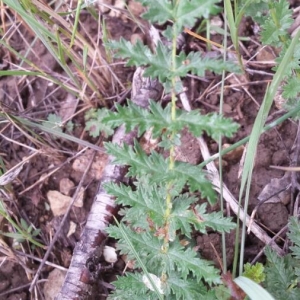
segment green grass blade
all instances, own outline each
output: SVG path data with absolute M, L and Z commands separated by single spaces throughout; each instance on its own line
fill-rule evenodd
M 292 58 L 295 48 L 300 36 L 300 30 L 296 35 L 293 39 L 290 45 L 273 78 L 272 82 L 268 88 L 265 95 L 262 105 L 257 116 L 250 136 L 249 143 L 245 159 L 245 162 L 242 174 L 241 184 L 239 196 L 239 203 L 241 203 L 244 191 L 246 186 L 246 191 L 244 207 L 245 215 L 243 223 L 242 232 L 241 250 L 240 257 L 240 266 L 239 271 L 241 275 L 243 270 L 244 256 L 244 248 L 246 232 L 246 219 L 252 175 L 253 167 L 258 144 L 259 138 L 262 132 L 263 127 L 269 113 L 273 100 L 281 82 L 284 78 L 285 68 Z M 238 230 L 237 233 L 238 236 Z
M 72 33 L 70 44 L 70 48 L 73 46 L 75 37 L 77 30 L 78 23 L 79 21 L 79 17 L 81 9 L 82 4 L 82 0 L 79 0 L 77 6 L 76 11 L 74 24 L 73 28 Z
M 59 131 L 37 123 L 33 122 L 21 117 L 9 115 L 11 119 L 17 122 L 26 126 L 27 126 L 40 129 L 40 130 L 54 135 L 54 136 L 74 142 L 82 146 L 91 148 L 100 152 L 104 152 L 104 149 L 93 144 L 75 137 L 65 133 Z
M 57 26 L 55 26 L 56 32 L 56 38 L 58 53 L 58 57 L 62 65 L 66 66 L 67 65 L 65 59 L 65 53 L 64 48 L 61 42 L 61 39 L 59 31 Z
M 83 61 L 83 70 L 85 74 L 87 70 L 86 67 L 87 65 L 88 51 L 87 45 L 84 45 L 83 52 L 83 59 L 82 57 Z
M 235 21 L 232 7 L 231 2 L 230 0 L 225 0 L 224 2 L 224 6 L 229 27 L 230 31 L 230 35 L 233 43 L 236 49 L 238 48 L 237 29 Z
M 234 282 L 248 295 L 251 300 L 275 300 L 271 294 L 258 284 L 246 277 L 242 276 L 238 277 L 239 278 L 234 279 Z
M 222 235 L 222 246 L 223 268 L 223 273 L 227 273 L 227 265 L 226 244 L 226 236 L 225 232 L 222 232 L 221 237 Z M 221 86 L 220 103 L 219 114 L 222 115 L 223 113 L 224 96 L 225 76 L 225 72 L 223 69 L 222 76 Z M 224 205 L 223 188 L 223 184 L 220 184 L 220 202 L 221 212 L 224 212 Z M 220 155 L 219 160 L 219 169 L 220 183 L 224 182 L 223 181 L 222 157 Z M 225 37 L 223 45 L 224 46 L 223 59 L 224 63 L 226 61 L 227 53 L 227 40 Z M 221 152 L 222 148 L 222 143 L 223 139 L 221 135 L 218 141 L 218 151 Z M 227 36 L 227 19 L 225 16 L 224 25 L 225 31 L 225 36 Z
M 4 70 L 0 71 L 0 76 L 39 76 L 42 74 L 39 72 L 32 71 L 18 70 Z

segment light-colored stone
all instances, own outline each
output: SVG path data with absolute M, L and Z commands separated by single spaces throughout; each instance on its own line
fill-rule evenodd
M 83 207 L 84 199 L 84 194 L 85 190 L 82 186 L 79 190 L 79 192 L 77 196 L 77 198 L 74 204 L 77 207 Z
M 60 181 L 59 185 L 59 189 L 62 194 L 69 196 L 71 193 L 71 191 L 74 187 L 75 186 L 73 182 L 68 178 L 62 178 Z
M 71 236 L 72 234 L 76 232 L 76 230 L 77 224 L 72 221 L 70 221 L 70 225 L 69 230 L 67 234 L 67 237 Z
M 72 197 L 64 195 L 58 191 L 53 190 L 49 190 L 47 194 L 47 198 L 50 204 L 50 207 L 52 211 L 54 216 L 59 216 L 66 213 L 66 211 L 72 200 Z M 81 207 L 83 206 L 83 195 L 81 196 L 79 195 L 78 199 L 75 201 L 74 206 Z M 79 192 L 79 194 L 83 194 L 83 190 L 82 192 Z
M 54 300 L 60 291 L 60 290 L 65 278 L 66 272 L 56 269 L 55 269 L 49 273 L 48 280 L 45 282 L 44 287 L 44 296 L 46 300 Z
M 104 153 L 97 153 L 95 156 L 94 160 L 89 171 L 89 175 L 93 178 L 97 180 L 100 180 L 107 161 L 108 155 Z M 86 169 L 88 166 L 89 162 L 92 157 L 92 152 L 91 150 L 87 150 L 83 155 L 74 160 L 72 167 L 74 170 L 79 172 L 84 173 Z
M 128 5 L 128 9 L 130 12 L 131 13 L 135 16 L 140 17 L 145 11 L 145 7 L 143 7 L 141 3 L 136 1 L 130 1 Z
M 103 251 L 103 255 L 106 262 L 113 263 L 115 263 L 117 261 L 117 257 L 116 250 L 115 248 L 109 246 L 105 246 Z

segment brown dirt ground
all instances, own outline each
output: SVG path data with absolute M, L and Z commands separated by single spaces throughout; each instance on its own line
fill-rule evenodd
M 70 163 L 65 164 L 54 175 L 50 176 L 47 180 L 24 193 L 21 192 L 32 185 L 44 174 L 55 167 L 60 165 L 79 150 L 75 144 L 58 139 L 54 139 L 44 133 L 43 137 L 50 143 L 45 154 L 40 155 L 24 167 L 18 178 L 13 184 L 13 202 L 7 204 L 11 211 L 41 229 L 41 237 L 44 243 L 48 244 L 55 229 L 59 223 L 60 217 L 54 217 L 47 204 L 46 195 L 49 190 L 59 190 L 59 183 L 62 178 L 68 178 L 74 182 L 75 186 L 79 183 L 83 172 L 73 170 Z M 44 79 L 30 78 L 34 93 L 24 81 L 20 83 L 13 77 L 1 77 L 0 82 L 1 104 L 14 113 L 36 119 L 45 119 L 49 113 L 58 112 L 61 101 L 66 98 L 66 92 L 48 84 Z M 254 209 L 258 202 L 257 198 L 264 187 L 271 179 L 283 177 L 284 172 L 270 168 L 270 165 L 283 166 L 289 165 L 298 125 L 289 119 L 279 127 L 262 135 L 260 141 L 256 158 L 250 197 L 250 210 Z M 74 234 L 66 238 L 67 229 L 62 234 L 49 259 L 53 262 L 67 268 L 70 262 L 73 247 L 78 240 L 98 186 L 98 181 L 91 177 L 84 182 L 86 190 L 83 208 L 74 207 L 68 219 L 78 225 Z M 233 144 L 250 133 L 258 108 L 252 99 L 241 89 L 227 89 L 225 95 L 225 116 L 231 117 L 240 124 L 240 130 L 233 138 L 224 140 L 224 143 Z M 0 275 L 0 299 L 31 299 L 28 290 L 28 285 L 32 276 L 20 263 L 12 258 L 6 259 L 2 253 L 2 261 Z M 194 99 L 191 104 L 195 108 L 200 108 L 203 113 L 207 113 L 218 110 L 219 95 L 215 90 L 199 100 L 200 96 L 214 79 L 216 84 L 220 78 L 211 73 L 203 80 L 197 80 L 189 79 L 185 81 L 190 99 Z M 271 235 L 279 231 L 287 222 L 290 211 L 289 204 L 278 203 L 262 204 L 257 215 L 257 220 L 263 224 L 269 230 Z M 1 137 L 0 141 L 1 151 L 8 170 L 28 155 L 30 151 Z M 224 180 L 232 194 L 238 198 L 240 180 L 237 176 L 241 157 L 238 155 L 224 161 Z M 210 233 L 205 236 L 195 234 L 195 241 L 203 257 L 214 260 L 218 266 L 217 258 L 211 247 L 211 242 L 215 247 L 217 251 L 221 256 L 220 235 L 215 233 Z M 113 37 L 117 39 L 122 36 L 128 39 L 138 30 L 132 22 L 126 22 L 118 17 L 107 17 L 107 24 L 108 30 Z M 37 56 L 32 53 L 28 56 L 33 62 L 46 70 L 61 72 L 56 62 L 41 43 L 37 42 L 34 47 Z M 249 86 L 249 92 L 257 102 L 261 103 L 266 87 L 264 80 L 270 80 L 272 76 L 261 74 L 249 74 L 249 82 L 261 81 L 263 83 Z M 30 140 L 18 130 L 11 127 L 4 129 L 4 125 L 1 125 L 2 134 L 28 146 L 33 146 Z M 247 241 L 246 260 L 250 261 L 264 245 L 250 234 Z M 84 123 L 82 113 L 73 120 L 76 124 L 75 135 L 96 142 L 84 133 Z M 27 47 L 22 38 L 16 34 L 10 39 L 10 45 L 19 52 L 25 52 Z M 192 140 L 188 138 L 188 142 L 183 143 L 188 156 L 193 155 L 195 160 L 201 161 L 201 156 L 198 147 L 191 146 Z M 94 20 L 84 15 L 82 21 L 87 32 L 92 35 L 97 35 L 97 25 Z M 116 72 L 120 77 L 124 85 L 128 86 L 134 70 L 120 68 Z M 233 254 L 234 233 L 227 235 L 227 252 L 230 264 Z M 245 32 L 257 41 L 252 31 L 252 23 L 248 19 L 243 22 Z M 25 251 L 43 259 L 43 251 L 37 249 L 32 252 L 25 244 Z M 188 42 L 191 48 L 196 47 L 203 49 L 203 44 L 190 38 Z M 257 46 L 250 42 L 246 46 L 251 55 L 257 51 Z M 28 42 L 32 42 L 32 35 L 22 26 L 21 29 Z M 217 153 L 217 146 L 213 141 L 208 140 L 211 153 Z M 54 268 L 47 266 L 43 270 L 42 277 L 47 279 L 49 272 Z M 30 270 L 37 269 L 38 263 L 31 260 Z M 7 51 L 1 48 L 2 56 L 7 56 Z M 4 238 L 7 244 L 11 243 L 10 239 Z M 259 71 L 271 72 L 270 68 Z M 273 108 L 271 113 L 277 113 L 277 109 Z M 220 42 L 220 37 L 216 36 L 215 40 Z M 7 224 L 3 222 L 2 227 L 7 228 Z M 64 151 L 58 152 L 53 149 L 59 149 Z M 18 289 L 13 292 L 8 292 L 12 289 Z M 48 103 L 44 105 L 45 98 Z M 45 97 L 52 93 L 51 97 Z M 243 53 L 246 59 L 247 54 Z

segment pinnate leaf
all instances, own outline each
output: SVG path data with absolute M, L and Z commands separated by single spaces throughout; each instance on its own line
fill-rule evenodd
M 196 20 L 201 17 L 208 18 L 210 13 L 214 13 L 218 11 L 214 4 L 220 1 L 216 0 L 189 0 L 181 1 L 157 0 L 139 0 L 144 6 L 148 6 L 148 11 L 142 16 L 149 20 L 153 23 L 161 24 L 167 22 L 165 21 L 171 20 L 175 22 L 177 32 L 180 32 L 184 26 L 193 26 Z
M 176 241 L 171 244 L 167 256 L 168 254 L 169 266 L 175 265 L 178 272 L 180 272 L 183 279 L 186 279 L 190 272 L 199 280 L 205 277 L 205 281 L 210 284 L 221 282 L 218 274 L 218 270 L 213 267 L 211 262 L 198 258 L 196 252 L 190 248 L 186 249 L 177 241 Z M 170 266 L 170 270 L 174 269 Z
M 173 272 L 168 279 L 167 284 L 167 286 L 171 289 L 172 293 L 172 297 L 175 299 L 204 299 L 209 300 L 205 297 L 206 298 L 202 298 L 207 295 L 207 288 L 201 283 L 203 282 L 196 282 L 192 279 L 187 277 L 184 281 L 177 272 Z
M 289 78 L 289 79 L 287 83 L 284 87 L 284 92 L 283 90 L 282 96 L 286 99 L 293 98 L 297 98 L 295 97 L 299 96 L 300 90 L 300 80 L 298 77 Z
M 124 209 L 124 213 L 120 212 L 123 216 L 124 214 L 123 221 L 128 221 L 132 226 L 136 228 L 138 227 L 143 229 L 150 230 L 149 225 L 148 218 L 156 224 L 156 226 L 163 226 L 164 222 L 165 203 L 166 193 L 166 188 L 161 188 L 154 184 L 152 185 L 147 184 L 142 186 L 140 183 L 135 191 L 128 187 L 123 184 L 118 185 L 113 183 L 109 183 L 105 185 L 106 191 L 110 194 L 116 197 L 116 203 L 125 206 L 130 206 Z
M 292 15 L 292 11 L 289 7 L 288 1 L 284 0 L 277 1 L 269 1 L 269 16 L 265 22 L 262 26 L 263 30 L 261 35 L 261 39 L 264 44 L 268 44 L 273 45 L 279 48 L 284 40 L 285 39 L 280 39 L 287 34 L 287 30 L 289 29 L 293 22 Z
M 194 209 L 193 223 L 196 229 L 202 232 L 203 233 L 207 233 L 206 228 L 209 227 L 217 231 L 222 232 L 229 232 L 236 227 L 236 224 L 231 221 L 231 218 L 224 217 L 222 213 L 223 212 L 216 212 L 206 213 L 206 211 L 207 203 L 203 203 L 202 205 L 197 205 Z
M 176 110 L 177 118 L 174 120 L 171 119 L 171 108 L 170 104 L 165 107 L 167 108 L 162 108 L 160 104 L 150 100 L 150 106 L 149 110 L 141 108 L 133 103 L 128 101 L 128 106 L 124 107 L 120 105 L 116 104 L 117 112 L 108 112 L 103 121 L 108 127 L 117 127 L 125 123 L 126 131 L 129 132 L 138 126 L 138 132 L 139 136 L 151 127 L 153 136 L 155 138 L 161 135 L 163 131 L 173 132 L 174 131 L 180 131 L 187 126 L 191 132 L 196 136 L 201 136 L 204 131 L 214 139 L 216 140 L 221 136 L 232 137 L 233 133 L 237 130 L 239 125 L 224 117 L 217 114 L 213 114 L 201 115 L 200 110 L 195 110 L 188 112 L 178 109 Z
M 113 282 L 114 285 L 116 289 L 112 294 L 108 296 L 108 300 L 138 300 L 146 298 L 150 300 L 157 300 L 157 295 L 153 292 L 149 292 L 149 290 L 143 282 L 142 279 L 142 275 L 138 273 L 135 274 L 131 273 L 126 273 L 126 275 L 117 277 L 117 281 Z
M 108 111 L 109 110 L 100 109 L 96 110 L 92 109 L 85 115 L 86 125 L 85 130 L 89 132 L 90 136 L 94 137 L 98 137 L 101 133 L 106 134 L 104 135 L 109 136 L 113 134 L 113 130 L 102 121 L 105 116 L 107 115 Z
M 218 2 L 220 1 L 217 0 L 192 0 L 188 1 L 180 1 L 178 2 L 178 6 L 176 6 L 174 20 L 176 21 L 175 25 L 179 33 L 181 31 L 183 27 L 193 26 L 196 20 L 200 17 L 208 18 L 211 13 L 216 13 L 218 10 L 216 6 L 213 5 Z
M 201 76 L 205 76 L 205 70 L 209 70 L 214 72 L 220 74 L 223 70 L 238 73 L 240 72 L 240 68 L 234 63 L 229 61 L 225 62 L 221 60 L 206 58 L 201 57 L 200 53 L 191 52 L 187 55 L 183 52 L 176 56 L 176 61 L 175 66 L 172 66 L 172 59 L 171 50 L 160 42 L 158 42 L 155 53 L 152 53 L 148 46 L 143 45 L 141 41 L 138 40 L 136 44 L 132 44 L 121 37 L 120 41 L 114 41 L 107 44 L 109 48 L 116 51 L 116 57 L 127 59 L 127 66 L 148 66 L 145 70 L 143 76 L 152 78 L 156 78 L 169 90 L 171 79 L 177 76 L 180 77 L 185 77 L 188 72 Z
M 173 18 L 173 5 L 172 1 L 166 0 L 140 0 L 140 1 L 143 5 L 148 7 L 148 11 L 144 14 L 143 15 L 144 18 L 149 20 L 153 23 L 163 24 L 164 23 L 168 20 L 172 20 Z
M 215 203 L 216 198 L 215 193 L 210 182 L 207 179 L 201 168 L 184 162 L 176 162 L 173 170 L 169 170 L 169 158 L 165 159 L 159 154 L 157 152 L 153 152 L 148 156 L 142 149 L 140 145 L 136 142 L 134 147 L 131 147 L 125 144 L 123 146 L 119 146 L 112 143 L 105 143 L 105 147 L 109 154 L 113 155 L 115 157 L 114 164 L 130 165 L 127 176 L 140 176 L 151 175 L 150 184 L 154 183 L 161 184 L 172 182 L 176 186 L 176 190 L 182 189 L 186 183 L 190 186 L 191 191 L 200 191 L 203 197 L 207 198 L 211 204 Z
M 179 122 L 181 127 L 187 126 L 191 133 L 197 137 L 202 135 L 203 131 L 204 131 L 214 139 L 217 140 L 220 136 L 224 136 L 231 137 L 237 130 L 239 126 L 238 124 L 233 122 L 229 119 L 224 117 L 217 114 L 213 114 L 201 115 L 198 110 L 194 110 L 189 112 L 183 111 L 178 115 L 176 122 Z
M 181 232 L 190 238 L 192 229 L 191 225 L 193 224 L 193 214 L 191 210 L 189 209 L 191 204 L 195 202 L 198 199 L 194 197 L 190 197 L 188 194 L 184 194 L 175 198 L 173 202 L 173 207 L 170 219 L 170 227 L 174 231 L 181 230 Z
M 267 246 L 265 253 L 267 257 L 268 261 L 266 269 L 266 286 L 268 291 L 277 299 L 295 300 L 300 299 L 300 290 L 295 283 L 296 277 L 294 269 L 295 261 L 294 263 L 290 254 L 284 257 L 280 257 L 275 253 Z M 294 288 L 291 287 L 294 286 Z
M 150 273 L 159 274 L 165 270 L 166 270 L 167 274 L 172 274 L 172 272 L 177 271 L 181 274 L 182 278 L 186 279 L 190 272 L 195 276 L 198 281 L 205 277 L 206 282 L 210 284 L 219 282 L 220 278 L 218 274 L 218 270 L 214 268 L 210 262 L 199 258 L 194 250 L 184 248 L 177 239 L 169 244 L 170 246 L 167 252 L 162 251 L 163 247 L 163 240 L 159 240 L 158 238 L 151 236 L 149 232 L 136 233 L 127 227 L 123 227 L 129 237 L 130 236 L 132 244 L 141 257 L 142 257 L 147 269 Z M 114 226 L 109 226 L 107 230 L 111 237 L 119 239 L 118 248 L 122 254 L 128 255 L 128 259 L 134 259 L 134 255 L 131 251 L 131 249 L 126 243 L 123 238 L 123 236 L 118 227 Z M 136 263 L 135 267 L 139 267 Z
M 116 50 L 115 57 L 120 58 L 128 59 L 127 64 L 127 66 L 134 66 L 147 65 L 150 61 L 149 57 L 153 56 L 152 55 L 150 48 L 146 46 L 139 40 L 134 44 L 128 41 L 121 37 L 122 38 L 118 41 L 112 41 L 108 43 L 107 42 L 107 47 L 111 49 L 112 50 Z
M 150 102 L 150 111 L 142 108 L 136 105 L 133 102 L 129 101 L 127 106 L 122 106 L 116 103 L 116 108 L 117 112 L 108 112 L 107 116 L 103 121 L 110 127 L 114 128 L 119 126 L 125 123 L 126 133 L 131 131 L 138 126 L 138 136 L 140 136 L 147 130 L 152 129 L 152 134 L 154 138 L 155 138 L 161 135 L 161 132 L 171 124 L 170 109 L 170 104 L 165 108 L 163 108 L 158 104 L 153 101 Z

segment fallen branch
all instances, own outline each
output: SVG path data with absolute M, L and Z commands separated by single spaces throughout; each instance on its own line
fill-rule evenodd
M 75 246 L 71 263 L 66 276 L 64 283 L 60 292 L 56 298 L 58 300 L 69 299 L 92 299 L 92 285 L 88 278 L 84 278 L 86 273 L 86 263 L 91 254 L 95 251 L 96 247 L 106 238 L 105 229 L 112 221 L 117 212 L 116 206 L 113 197 L 107 194 L 103 187 L 104 184 L 111 181 L 116 182 L 122 181 L 126 170 L 122 167 L 116 165 L 112 165 L 113 157 L 109 157 L 108 162 L 104 170 L 103 176 L 88 217 L 79 242 Z M 123 126 L 117 130 L 112 141 L 120 144 L 124 142 L 128 144 L 132 143 L 135 135 L 134 132 L 128 135 L 125 135 Z
M 112 164 L 114 158 L 110 156 L 106 165 L 100 185 L 92 206 L 84 229 L 81 236 L 80 240 L 76 245 L 73 254 L 72 260 L 60 292 L 55 299 L 60 300 L 72 300 L 78 299 L 82 300 L 93 299 L 97 299 L 97 295 L 93 295 L 93 284 L 90 280 L 88 271 L 86 267 L 86 262 L 95 251 L 96 249 L 106 238 L 105 228 L 112 222 L 114 216 L 118 212 L 113 197 L 106 193 L 103 187 L 106 182 L 122 182 L 127 168 Z M 134 103 L 143 107 L 147 107 L 150 99 L 156 100 L 160 98 L 162 90 L 162 86 L 155 80 L 143 77 L 143 68 L 138 68 L 135 73 L 133 79 L 133 86 L 131 99 Z M 132 144 L 136 135 L 135 131 L 125 135 L 124 127 L 120 127 L 115 134 L 113 138 L 114 143 L 123 144 Z

